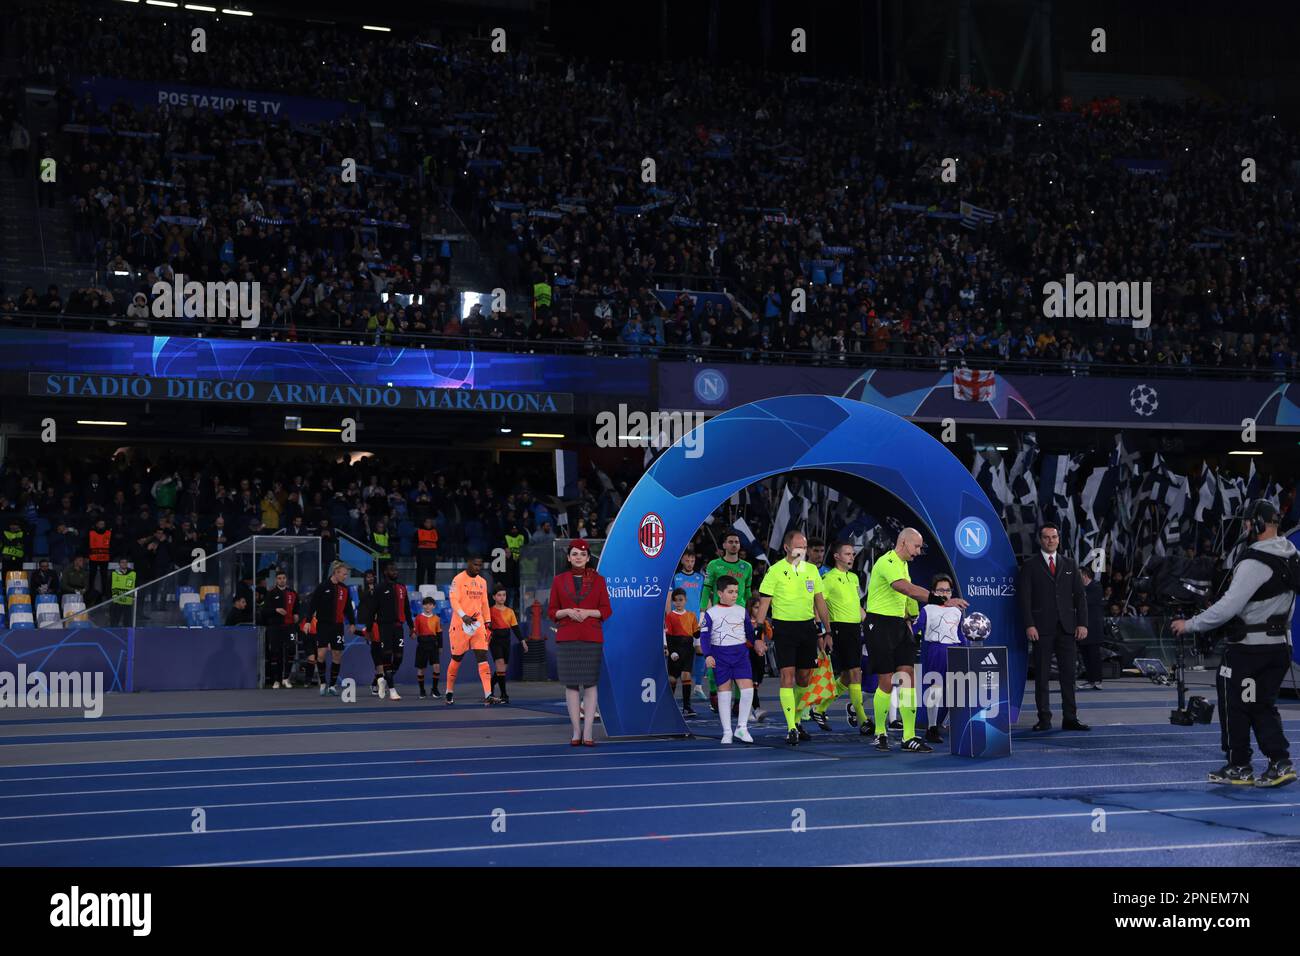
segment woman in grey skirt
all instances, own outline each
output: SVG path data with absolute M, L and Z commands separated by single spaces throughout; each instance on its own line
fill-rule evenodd
M 566 703 L 573 730 L 571 746 L 595 746 L 592 731 L 597 705 L 597 685 L 601 669 L 603 637 L 602 626 L 612 613 L 607 585 L 604 578 L 593 568 L 588 567 L 589 549 L 585 540 L 577 537 L 569 546 L 569 568 L 556 575 L 552 584 L 549 603 L 549 615 L 557 626 L 556 647 L 558 678 L 566 688 Z

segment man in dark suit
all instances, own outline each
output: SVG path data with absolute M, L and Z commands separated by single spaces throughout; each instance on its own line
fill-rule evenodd
M 1085 601 L 1087 609 L 1087 636 L 1078 643 L 1078 650 L 1083 660 L 1085 669 L 1084 680 L 1079 683 L 1078 689 L 1100 690 L 1102 682 L 1102 661 L 1101 648 L 1104 614 L 1102 589 L 1091 568 L 1085 564 L 1079 570 L 1084 582 Z
M 1038 732 L 1051 728 L 1050 691 L 1050 666 L 1054 653 L 1057 660 L 1062 701 L 1064 730 L 1086 731 L 1091 728 L 1077 719 L 1075 690 L 1076 644 L 1087 636 L 1087 610 L 1082 579 L 1073 560 L 1056 554 L 1060 543 L 1059 528 L 1049 521 L 1039 531 L 1040 554 L 1029 557 L 1019 570 L 1018 593 L 1021 616 L 1031 643 L 1030 654 L 1034 662 L 1036 675 L 1036 703 L 1039 720 L 1032 728 Z

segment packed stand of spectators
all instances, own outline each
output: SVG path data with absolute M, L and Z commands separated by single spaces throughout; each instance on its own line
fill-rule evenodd
M 422 583 L 428 583 L 418 547 L 419 529 L 435 530 L 436 560 L 458 562 L 471 552 L 489 556 L 493 549 L 545 545 L 564 537 L 603 538 L 636 476 L 631 473 L 610 475 L 594 470 L 562 500 L 548 493 L 554 477 L 544 468 L 534 474 L 487 466 L 455 465 L 436 469 L 400 459 L 364 458 L 351 465 L 322 454 L 268 461 L 199 451 L 174 458 L 116 455 L 111 461 L 8 460 L 0 473 L 0 533 L 21 531 L 22 558 L 11 567 L 38 563 L 32 574 L 33 591 L 57 594 L 83 593 L 89 605 L 108 596 L 95 578 L 96 564 L 113 566 L 127 557 L 141 584 L 184 566 L 197 546 L 210 555 L 253 534 L 321 537 L 323 563 L 337 556 L 341 531 L 379 554 L 415 559 Z M 771 560 L 760 544 L 767 540 L 777 513 L 775 481 L 767 480 L 750 487 L 740 508 L 725 503 L 694 537 L 689 547 L 707 560 L 720 554 L 720 533 L 740 520 L 757 532 L 758 544 L 743 543 L 742 555 L 760 570 Z M 1101 577 L 1103 607 L 1108 617 L 1157 616 L 1164 612 L 1155 596 L 1134 587 L 1144 569 L 1117 565 Z M 845 535 L 842 525 L 856 513 L 847 499 L 842 507 L 806 530 L 829 541 Z M 1210 534 L 1186 546 L 1186 557 L 1222 552 Z M 96 534 L 111 533 L 103 553 L 97 553 Z
M 153 18 L 106 9 L 103 23 L 59 15 L 53 6 L 19 19 L 27 68 L 56 78 L 93 74 L 307 93 L 358 101 L 385 120 L 380 132 L 359 116 L 316 127 L 173 108 L 102 111 L 61 88 L 63 116 L 72 123 L 159 134 L 157 139 L 70 133 L 60 145 L 79 243 L 108 271 L 129 265 L 153 281 L 174 271 L 199 280 L 231 277 L 261 280 L 270 334 L 310 336 L 315 328 L 380 339 L 414 332 L 599 347 L 717 349 L 753 361 L 788 351 L 827 363 L 942 358 L 979 365 L 1026 359 L 1043 364 L 1196 365 L 1284 374 L 1295 366 L 1293 321 L 1300 307 L 1295 169 L 1271 166 L 1254 185 L 1240 182 L 1239 158 L 1296 156 L 1297 138 L 1270 117 L 1234 107 L 1142 105 L 1067 113 L 1000 92 L 914 92 L 764 73 L 746 67 L 533 61 L 524 53 L 490 54 L 480 42 L 430 46 L 419 37 L 371 36 L 315 25 L 210 23 L 209 53 L 190 55 L 184 17 Z M 508 287 L 535 286 L 537 308 L 459 320 L 447 244 L 419 238 L 443 228 L 448 200 L 465 214 Z M 1152 328 L 1042 318 L 1041 289 L 1069 272 L 1084 280 L 1153 282 Z M 657 301 L 653 286 L 729 291 L 741 305 Z M 127 297 L 80 291 L 61 309 L 126 315 Z M 1001 217 L 972 230 L 921 210 L 956 216 L 963 198 Z M 374 169 L 355 190 L 331 171 L 346 155 Z M 1141 176 L 1114 162 L 1122 156 L 1169 162 L 1167 176 Z M 376 300 L 382 291 L 424 291 L 424 307 Z M 938 164 L 948 155 L 960 159 L 958 184 L 941 183 Z M 160 216 L 203 217 L 200 228 L 159 222 Z M 792 312 L 794 287 L 807 291 L 807 311 Z M 641 181 L 646 157 L 656 160 L 655 183 Z M 362 217 L 412 226 L 362 226 Z
M 543 491 L 554 479 L 544 471 L 536 474 L 495 467 L 423 467 L 369 457 L 350 465 L 324 455 L 276 462 L 202 453 L 157 459 L 120 454 L 111 460 L 66 462 L 7 460 L 0 474 L 0 532 L 20 530 L 22 553 L 13 566 L 45 559 L 36 569 L 54 576 L 40 582 L 54 593 L 91 590 L 89 597 L 107 598 L 106 589 L 87 584 L 87 563 L 113 564 L 126 556 L 142 584 L 187 564 L 196 546 L 211 555 L 253 534 L 321 537 L 324 564 L 337 556 L 341 531 L 375 552 L 396 559 L 415 556 L 419 528 L 437 530 L 437 559 L 455 561 L 516 543 L 543 545 L 559 536 L 601 537 L 622 499 L 617 488 L 593 489 L 582 479 L 573 498 L 560 502 Z M 105 531 L 112 532 L 103 553 L 96 553 L 97 541 Z

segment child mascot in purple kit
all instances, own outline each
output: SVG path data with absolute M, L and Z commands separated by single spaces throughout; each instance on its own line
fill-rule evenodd
M 706 665 L 714 671 L 718 692 L 718 712 L 722 728 L 721 744 L 731 744 L 733 740 L 731 707 L 733 687 L 740 688 L 739 713 L 735 737 L 746 743 L 754 743 L 747 727 L 754 696 L 749 644 L 754 642 L 756 651 L 761 655 L 767 652 L 762 640 L 755 642 L 754 627 L 747 609 L 738 603 L 739 581 L 732 576 L 721 576 L 716 583 L 717 603 L 702 613 L 700 624 L 700 642 Z
M 913 626 L 913 631 L 921 640 L 921 682 L 928 726 L 924 739 L 930 743 L 943 743 L 941 730 L 949 710 L 943 703 L 948 647 L 968 644 L 961 631 L 962 608 L 936 605 L 923 606 Z M 955 587 L 952 577 L 942 573 L 935 576 L 930 587 L 931 593 L 942 602 L 955 596 Z

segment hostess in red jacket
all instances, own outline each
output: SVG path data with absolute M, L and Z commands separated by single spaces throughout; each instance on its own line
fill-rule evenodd
M 608 621 L 612 613 L 606 580 L 596 571 L 589 567 L 577 573 L 570 568 L 556 575 L 551 586 L 548 614 L 557 627 L 556 641 L 583 641 L 603 643 L 602 623 Z M 596 610 L 602 614 L 600 618 L 589 618 L 580 622 L 568 618 L 556 619 L 557 612 L 566 608 L 580 608 Z

